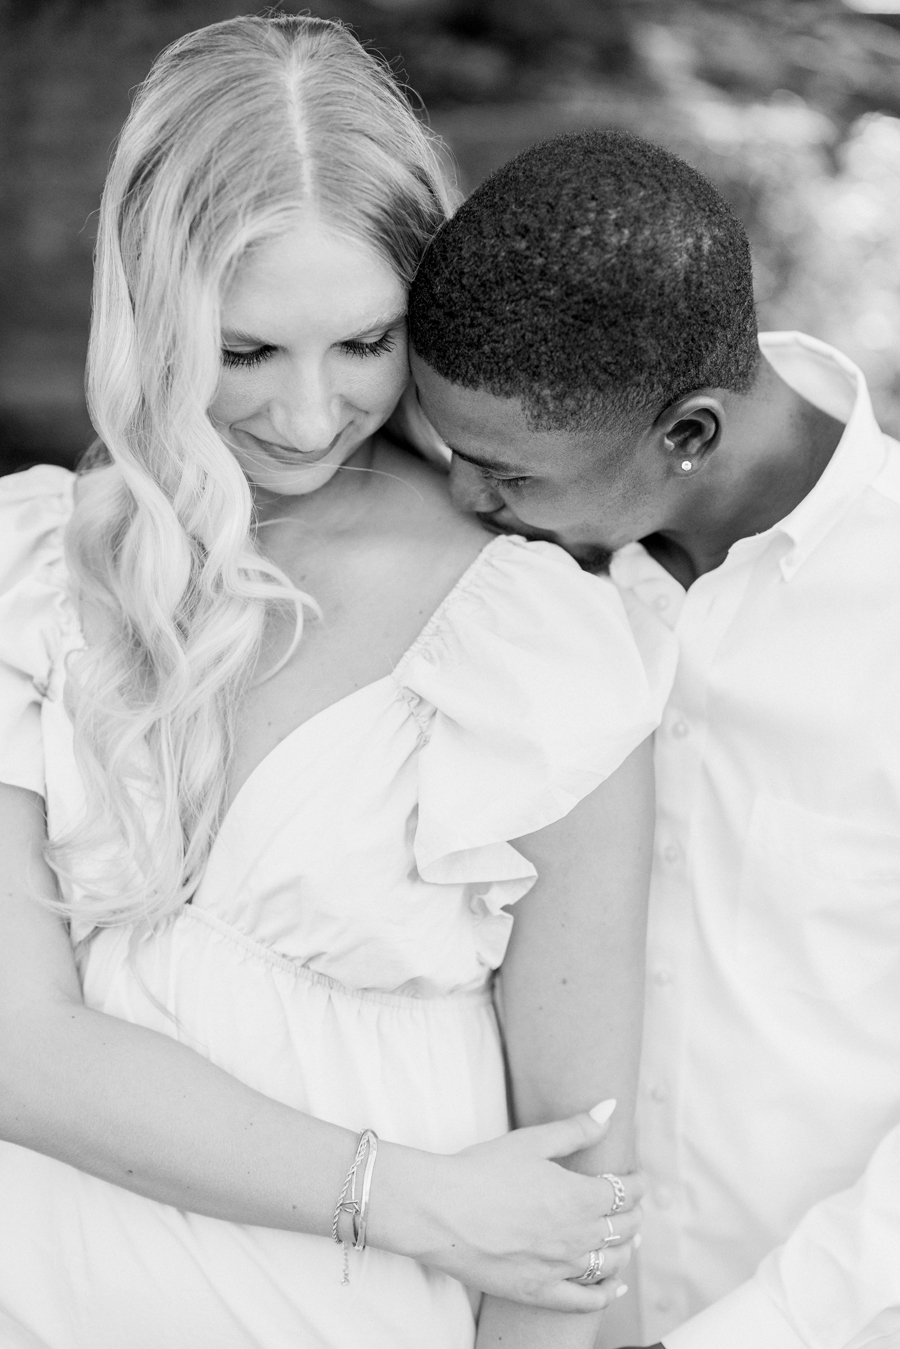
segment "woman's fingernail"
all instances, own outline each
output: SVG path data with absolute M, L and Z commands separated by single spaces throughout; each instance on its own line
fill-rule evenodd
M 634 1249 L 640 1248 L 642 1241 L 642 1236 L 639 1232 L 634 1235 L 632 1240 Z
M 615 1293 L 615 1297 L 618 1298 L 623 1296 L 627 1293 L 628 1289 L 628 1284 L 620 1284 L 617 1288 Z
M 617 1103 L 616 1098 L 610 1098 L 598 1104 L 588 1112 L 593 1120 L 598 1124 L 604 1124 L 609 1120 L 616 1107 Z

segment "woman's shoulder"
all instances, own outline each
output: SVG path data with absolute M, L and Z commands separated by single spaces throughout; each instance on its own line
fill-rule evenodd
M 655 708 L 661 705 L 671 680 L 672 654 L 660 636 L 633 631 L 619 591 L 608 577 L 586 572 L 572 556 L 553 542 L 491 532 L 478 517 L 460 509 L 452 499 L 446 466 L 425 459 L 389 441 L 379 444 L 378 464 L 390 485 L 391 512 L 387 532 L 391 544 L 418 568 L 420 575 L 459 578 L 440 592 L 446 595 L 396 673 L 412 680 L 420 660 L 475 687 L 481 674 L 498 690 L 512 679 L 541 685 L 555 680 L 560 688 L 579 685 L 581 690 L 643 690 Z
M 451 497 L 448 465 L 423 456 L 415 449 L 382 437 L 377 444 L 376 466 L 393 485 L 392 499 L 406 519 L 426 532 L 437 527 L 462 539 L 487 541 L 490 535 L 475 515 L 461 510 Z M 416 509 L 409 510 L 414 500 Z
M 431 880 L 473 879 L 486 860 L 477 850 L 538 831 L 561 817 L 611 774 L 657 726 L 674 675 L 675 651 L 663 644 L 636 638 L 618 592 L 607 578 L 588 574 L 556 544 L 496 535 L 481 551 L 395 673 L 424 732 L 419 768 L 420 812 L 415 852 L 421 873 Z M 497 857 L 495 875 L 504 875 L 505 861 Z
M 427 627 L 418 645 L 420 655 L 427 650 L 433 667 L 441 666 L 440 651 L 454 647 L 453 669 L 460 669 L 463 654 L 467 655 L 468 678 L 476 677 L 475 665 L 498 672 L 490 667 L 508 665 L 508 674 L 528 678 L 526 671 L 540 668 L 546 678 L 553 671 L 570 671 L 566 679 L 602 677 L 606 684 L 626 670 L 626 683 L 632 672 L 642 667 L 642 658 L 618 590 L 607 577 L 586 573 L 566 551 L 551 542 L 529 540 L 517 535 L 491 534 L 479 528 L 480 545 L 474 558 Z
M 382 514 L 373 531 L 376 546 L 403 559 L 404 571 L 409 567 L 418 573 L 426 599 L 426 611 L 478 555 L 493 536 L 475 516 L 460 509 L 452 500 L 447 471 L 441 467 L 421 458 L 411 451 L 384 441 L 378 447 L 375 469 L 383 475 Z
M 503 726 L 510 741 L 534 747 L 542 741 L 611 745 L 621 739 L 635 744 L 657 725 L 674 676 L 676 653 L 661 631 L 634 630 L 617 589 L 608 578 L 589 574 L 556 544 L 503 535 L 489 539 L 433 617 L 397 671 L 396 678 L 440 711 L 451 706 L 459 726 L 493 726 L 494 737 Z

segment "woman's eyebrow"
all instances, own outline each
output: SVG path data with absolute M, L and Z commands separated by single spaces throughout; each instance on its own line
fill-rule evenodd
M 343 340 L 353 341 L 360 336 L 376 332 L 384 332 L 401 324 L 406 318 L 406 310 L 402 309 L 385 316 L 381 315 L 375 316 L 371 321 L 358 326 L 354 335 Z M 235 344 L 260 347 L 274 344 L 256 335 L 234 329 L 227 328 L 222 331 L 221 341 L 226 345 Z
M 252 346 L 264 346 L 271 345 L 259 337 L 242 331 L 232 329 L 223 329 L 221 339 L 224 344 L 238 344 Z
M 396 326 L 405 321 L 406 317 L 406 309 L 402 308 L 387 315 L 378 315 L 364 325 L 359 325 L 355 336 L 376 332 L 383 332 Z

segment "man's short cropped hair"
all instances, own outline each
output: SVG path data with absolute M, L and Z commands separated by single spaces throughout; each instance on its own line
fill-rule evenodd
M 565 134 L 531 147 L 492 174 L 437 233 L 420 266 L 410 298 L 410 337 L 416 353 L 441 376 L 457 385 L 521 399 L 534 429 L 579 428 L 600 420 L 653 419 L 666 405 L 694 389 L 712 387 L 744 393 L 752 386 L 759 359 L 749 244 L 742 225 L 712 183 L 678 157 L 631 134 L 610 130 Z

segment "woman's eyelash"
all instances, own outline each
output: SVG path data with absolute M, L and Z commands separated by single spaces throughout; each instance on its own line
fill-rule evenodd
M 349 340 L 339 344 L 343 350 L 355 356 L 366 357 L 387 354 L 396 347 L 396 338 L 391 331 L 371 343 L 355 340 Z M 270 346 L 263 346 L 246 352 L 223 348 L 222 355 L 224 364 L 228 367 L 246 368 L 258 365 L 265 360 L 274 352 L 275 348 Z
M 340 344 L 343 349 L 351 354 L 363 357 L 374 356 L 385 354 L 393 350 L 396 344 L 396 339 L 393 333 L 389 331 L 374 342 L 363 342 L 356 340 L 349 340 Z
M 222 350 L 223 363 L 227 366 L 245 368 L 255 366 L 261 363 L 271 355 L 274 350 L 272 346 L 264 346 L 245 352 L 226 349 Z

